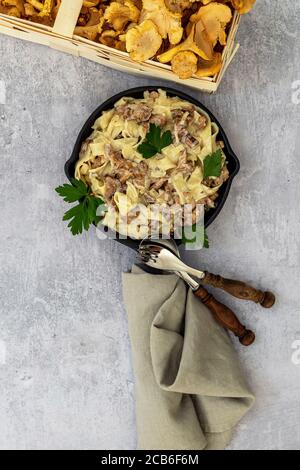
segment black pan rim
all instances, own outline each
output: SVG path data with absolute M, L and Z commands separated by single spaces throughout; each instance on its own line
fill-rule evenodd
M 211 111 L 197 99 L 179 90 L 165 86 L 140 86 L 120 92 L 112 96 L 99 105 L 88 118 L 81 129 L 77 138 L 71 155 L 65 164 L 64 169 L 66 175 L 69 181 L 74 177 L 74 168 L 79 156 L 81 146 L 84 141 L 92 131 L 92 126 L 98 117 L 106 110 L 112 108 L 117 101 L 123 97 L 127 97 L 131 96 L 135 98 L 142 97 L 145 91 L 155 91 L 161 89 L 171 96 L 177 96 L 182 99 L 187 101 L 204 110 L 217 125 L 219 128 L 219 135 L 221 135 L 221 139 L 224 143 L 224 150 L 227 160 L 231 167 L 230 175 L 228 179 L 222 187 L 222 193 L 219 197 L 215 208 L 208 211 L 205 215 L 205 228 L 211 225 L 221 211 L 224 206 L 229 194 L 233 180 L 240 170 L 240 163 L 238 158 L 233 150 L 223 127 Z M 118 241 L 136 249 L 139 241 L 127 239 Z

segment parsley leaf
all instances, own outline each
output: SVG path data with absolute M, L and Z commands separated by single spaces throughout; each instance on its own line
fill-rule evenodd
M 103 205 L 103 211 L 106 207 L 102 199 L 92 196 L 88 187 L 80 180 L 72 179 L 70 184 L 65 184 L 56 188 L 55 191 L 63 198 L 65 202 L 72 203 L 78 201 L 78 204 L 74 206 L 65 213 L 63 219 L 65 221 L 69 221 L 68 227 L 69 227 L 73 235 L 81 234 L 83 230 L 88 230 L 91 224 L 95 223 L 97 224 L 101 219 L 101 217 L 97 215 L 97 210 L 99 206 Z
M 206 230 L 203 226 L 197 228 L 196 224 L 195 223 L 192 227 L 192 231 L 194 232 L 197 230 L 199 230 L 200 235 L 202 239 L 202 243 L 203 247 L 208 249 L 209 247 L 209 241 L 208 236 Z M 182 238 L 182 242 L 184 245 L 191 244 L 196 242 L 196 236 L 192 239 L 188 239 L 185 234 L 184 227 L 183 229 Z
M 210 155 L 207 156 L 204 160 L 204 168 L 203 175 L 204 179 L 210 177 L 219 177 L 221 173 L 222 167 L 222 152 L 220 149 Z
M 153 157 L 157 152 L 156 148 L 151 145 L 151 144 L 145 142 L 141 144 L 140 144 L 138 148 L 138 152 L 142 154 L 145 159 L 147 159 Z
M 204 230 L 204 236 L 203 247 L 207 249 L 210 247 L 210 243 L 209 240 L 208 235 L 205 229 Z
M 62 197 L 63 197 L 65 202 L 69 202 L 70 203 L 74 202 L 87 195 L 88 193 L 88 189 L 86 185 L 80 180 L 77 180 L 73 178 L 71 181 L 72 184 L 64 184 L 64 185 L 57 188 L 54 190 Z
M 152 123 L 150 125 L 149 131 L 146 135 L 145 141 L 138 146 L 138 152 L 143 155 L 144 158 L 147 159 L 152 157 L 158 153 L 160 153 L 162 149 L 170 145 L 173 141 L 171 132 L 169 130 L 161 134 L 162 131 L 161 128 Z

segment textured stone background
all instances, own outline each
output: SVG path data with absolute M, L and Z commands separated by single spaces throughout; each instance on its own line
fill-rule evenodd
M 64 181 L 63 164 L 69 156 L 77 134 L 88 115 L 105 99 L 115 93 L 137 85 L 152 84 L 159 85 L 158 81 L 137 78 L 39 46 L 0 36 L 0 169 L 1 216 L 0 229 L 0 449 L 131 449 L 135 447 L 134 388 L 126 321 L 121 294 L 121 272 L 131 267 L 135 254 L 111 240 L 101 244 L 93 232 L 73 239 L 60 220 L 65 207 L 52 190 Z M 260 0 L 252 13 L 243 18 L 239 33 L 241 48 L 217 95 L 211 96 L 193 91 L 221 120 L 241 161 L 241 171 L 234 184 L 226 206 L 209 231 L 211 250 L 186 255 L 186 259 L 196 265 L 249 281 L 258 286 L 272 288 L 278 295 L 277 307 L 270 311 L 226 297 L 226 301 L 257 334 L 256 345 L 246 350 L 235 343 L 249 381 L 257 397 L 256 406 L 238 427 L 230 449 L 300 449 L 300 366 L 292 362 L 293 347 L 300 338 L 299 256 L 299 198 L 300 104 L 292 100 L 292 83 L 300 79 L 300 42 L 299 29 L 300 3 L 295 0 Z

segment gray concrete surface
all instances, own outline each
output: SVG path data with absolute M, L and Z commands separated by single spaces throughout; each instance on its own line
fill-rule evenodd
M 135 254 L 112 241 L 100 243 L 93 232 L 73 239 L 60 220 L 65 207 L 52 190 L 64 180 L 63 166 L 71 151 L 77 134 L 86 118 L 97 105 L 114 93 L 138 85 L 160 83 L 119 73 L 93 63 L 38 46 L 0 36 L 0 190 L 1 194 L 0 255 L 0 449 L 133 449 L 136 444 L 134 405 L 134 385 L 126 320 L 121 293 L 121 272 L 130 268 Z M 300 220 L 299 216 L 300 80 L 300 39 L 299 30 L 300 4 L 297 0 L 258 1 L 256 9 L 242 20 L 239 35 L 241 49 L 216 96 L 194 92 L 221 120 L 241 161 L 241 171 L 233 186 L 226 206 L 217 220 L 208 230 L 212 248 L 204 253 L 188 253 L 185 260 L 217 272 L 247 280 L 258 286 L 272 288 L 278 296 L 277 306 L 270 312 L 251 304 L 244 304 L 226 297 L 226 301 L 257 334 L 256 345 L 246 350 L 235 343 L 246 374 L 257 397 L 256 405 L 236 430 L 230 449 L 300 449 L 300 356 L 296 350 L 300 349 L 299 244 Z

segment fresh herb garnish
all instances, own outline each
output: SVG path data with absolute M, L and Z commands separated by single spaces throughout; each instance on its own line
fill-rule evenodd
M 63 198 L 65 202 L 72 203 L 78 201 L 78 204 L 73 207 L 64 214 L 63 220 L 70 221 L 68 225 L 73 235 L 81 234 L 84 228 L 87 231 L 92 223 L 97 223 L 101 220 L 101 216 L 97 216 L 97 208 L 102 205 L 104 206 L 103 200 L 95 197 L 90 194 L 90 189 L 80 180 L 72 179 L 70 184 L 65 184 L 56 188 L 55 191 Z
M 158 153 L 160 153 L 162 149 L 168 146 L 172 143 L 172 135 L 169 130 L 161 134 L 162 131 L 161 128 L 152 123 L 150 125 L 149 131 L 146 135 L 145 141 L 138 146 L 138 152 L 143 155 L 144 158 L 147 159 L 152 157 Z
M 207 249 L 209 248 L 210 244 L 209 240 L 208 235 L 205 229 L 204 230 L 204 234 L 203 247 Z
M 203 175 L 204 179 L 210 177 L 219 177 L 221 173 L 222 167 L 222 152 L 220 149 L 210 155 L 207 156 L 204 160 L 204 164 Z
M 209 247 L 209 241 L 207 233 L 205 228 L 202 226 L 197 227 L 196 223 L 192 227 L 192 233 L 195 233 L 197 229 L 198 233 L 197 236 L 200 236 L 201 238 L 202 245 L 203 247 L 208 249 Z M 184 245 L 196 243 L 196 234 L 192 239 L 190 239 L 186 238 L 185 229 L 183 228 L 182 238 L 182 242 Z M 197 248 L 199 248 L 198 246 L 197 244 Z

